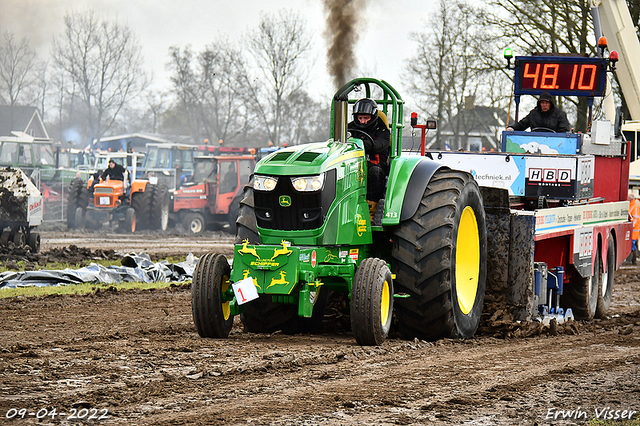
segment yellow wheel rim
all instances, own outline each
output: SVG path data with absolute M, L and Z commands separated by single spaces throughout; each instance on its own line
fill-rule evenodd
M 225 321 L 229 319 L 230 315 L 230 302 L 228 301 L 222 303 L 222 310 L 223 316 Z M 221 294 L 222 296 L 228 290 L 229 286 L 229 277 L 225 275 L 222 279 Z
M 383 285 L 381 301 L 381 322 L 383 326 L 387 324 L 389 314 L 390 294 L 389 285 L 386 279 Z
M 455 273 L 455 281 L 457 297 L 460 310 L 466 315 L 472 311 L 478 288 L 478 281 L 480 265 L 480 242 L 477 221 L 474 211 L 470 206 L 466 206 L 462 214 L 459 225 L 456 244 Z

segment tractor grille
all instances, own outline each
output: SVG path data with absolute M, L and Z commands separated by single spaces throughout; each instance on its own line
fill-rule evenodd
M 258 227 L 277 230 L 307 230 L 321 227 L 330 206 L 335 198 L 336 186 L 336 173 L 334 169 L 326 172 L 324 187 L 320 192 L 299 192 L 294 189 L 289 176 L 279 177 L 276 187 L 273 191 L 254 191 L 255 210 Z M 290 197 L 290 205 L 283 207 L 280 201 L 282 197 Z

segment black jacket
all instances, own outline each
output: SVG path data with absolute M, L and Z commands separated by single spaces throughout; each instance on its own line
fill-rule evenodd
M 536 107 L 525 117 L 513 126 L 513 130 L 522 131 L 530 127 L 532 130 L 538 128 L 545 128 L 553 130 L 560 133 L 572 131 L 565 112 L 555 106 L 553 99 L 550 95 L 543 93 L 540 97 L 540 99 L 545 99 L 551 103 L 551 107 L 547 112 L 543 112 L 540 106 L 540 100 L 538 102 Z M 541 129 L 539 131 L 545 131 L 547 130 Z
M 116 162 L 113 168 L 112 168 L 108 166 L 102 174 L 102 180 L 106 180 L 107 175 L 111 180 L 118 180 L 122 181 L 124 180 L 124 176 L 125 168 L 121 165 L 117 163 Z
M 352 132 L 352 137 L 354 137 L 362 140 L 364 144 L 366 154 L 369 161 L 373 161 L 378 154 L 381 165 L 388 165 L 390 150 L 390 139 L 391 135 L 389 130 L 381 119 L 377 118 L 373 124 L 365 128 L 364 129 L 358 126 L 352 121 L 348 123 L 347 130 Z M 371 137 L 371 140 L 359 132 L 363 131 Z

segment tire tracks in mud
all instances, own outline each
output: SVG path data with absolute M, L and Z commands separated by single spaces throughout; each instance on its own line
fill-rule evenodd
M 602 321 L 579 323 L 579 334 L 505 339 L 481 337 L 472 340 L 427 342 L 390 339 L 380 347 L 359 347 L 350 334 L 322 335 L 245 334 L 237 321 L 228 340 L 199 339 L 191 320 L 189 292 L 185 286 L 168 290 L 109 292 L 84 296 L 65 296 L 30 299 L 0 300 L 0 313 L 5 325 L 0 334 L 0 409 L 29 405 L 65 408 L 81 403 L 97 408 L 108 408 L 112 418 L 104 424 L 341 424 L 454 424 L 485 417 L 495 424 L 522 424 L 521 419 L 540 420 L 553 400 L 570 400 L 584 407 L 599 403 L 615 404 L 617 400 L 640 407 L 640 388 L 628 378 L 639 376 L 640 352 L 640 310 Z

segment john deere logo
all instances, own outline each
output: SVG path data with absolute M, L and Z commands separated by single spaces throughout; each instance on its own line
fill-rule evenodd
M 288 207 L 291 206 L 291 200 L 290 196 L 283 195 L 285 196 L 279 196 L 279 202 L 280 206 L 284 207 Z

